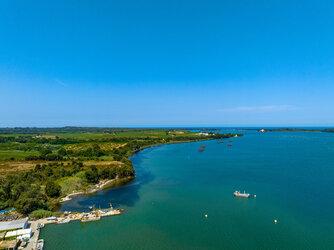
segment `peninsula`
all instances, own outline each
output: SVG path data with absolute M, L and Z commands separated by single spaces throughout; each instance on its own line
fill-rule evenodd
M 32 218 L 41 218 L 50 216 L 60 202 L 64 202 L 81 193 L 92 193 L 101 189 L 120 185 L 135 178 L 135 171 L 129 158 L 130 155 L 146 147 L 163 144 L 230 138 L 236 134 L 202 133 L 181 129 L 139 129 L 109 128 L 75 127 L 64 127 L 60 128 L 0 128 L 0 210 L 14 208 L 19 215 L 28 215 Z

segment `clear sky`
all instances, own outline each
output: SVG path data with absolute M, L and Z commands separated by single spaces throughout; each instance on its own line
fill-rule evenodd
M 334 126 L 334 1 L 300 1 L 268 0 L 250 1 L 172 0 L 132 1 L 128 0 L 92 1 L 27 1 L 1 0 L 0 5 L 0 127 L 12 126 L 63 126 L 67 125 L 88 126 Z

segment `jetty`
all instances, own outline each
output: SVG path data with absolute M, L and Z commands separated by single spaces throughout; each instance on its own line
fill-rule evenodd
M 61 224 L 68 223 L 72 221 L 80 220 L 82 222 L 96 221 L 101 219 L 101 217 L 119 215 L 123 213 L 123 210 L 117 209 L 99 209 L 89 212 L 77 213 L 73 212 L 64 212 L 63 216 L 57 217 L 51 217 L 38 220 L 38 223 L 40 223 L 41 227 L 48 224 Z
M 36 249 L 45 243 L 39 237 L 39 233 L 41 228 L 48 224 L 61 224 L 68 223 L 72 221 L 79 221 L 83 223 L 94 221 L 99 221 L 102 217 L 118 215 L 122 214 L 125 211 L 122 209 L 113 209 L 112 206 L 108 209 L 97 209 L 93 211 L 80 213 L 74 212 L 64 212 L 62 216 L 56 217 L 50 217 L 32 221 L 30 221 L 31 226 L 30 226 L 33 232 L 33 236 L 28 242 L 26 249 Z

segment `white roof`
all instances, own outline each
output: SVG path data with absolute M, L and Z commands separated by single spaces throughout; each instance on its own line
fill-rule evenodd
M 26 219 L 23 219 L 11 221 L 0 222 L 0 231 L 16 229 L 20 229 L 25 227 L 27 222 L 28 222 L 28 218 L 24 218 Z
M 16 238 L 18 239 L 30 239 L 31 235 L 32 234 L 23 234 L 25 235 L 21 235 Z
M 30 227 L 29 229 L 24 229 L 12 231 L 7 232 L 6 236 L 4 237 L 7 238 L 15 236 L 26 235 L 28 235 L 26 234 L 31 235 L 32 231 Z

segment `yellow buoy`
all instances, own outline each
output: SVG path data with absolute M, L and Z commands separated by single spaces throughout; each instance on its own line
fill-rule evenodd
M 254 195 L 254 198 L 256 198 L 256 195 Z
M 209 217 L 207 216 L 209 215 L 205 214 L 205 218 Z
M 275 218 L 274 223 L 277 224 L 277 220 Z

